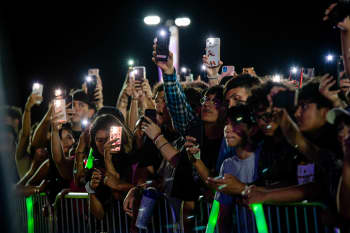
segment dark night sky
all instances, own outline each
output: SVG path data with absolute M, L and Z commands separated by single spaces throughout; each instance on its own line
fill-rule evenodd
M 127 60 L 130 56 L 138 61 L 138 65 L 146 65 L 149 79 L 153 82 L 156 78 L 156 67 L 151 63 L 152 41 L 156 31 L 155 27 L 146 27 L 143 22 L 143 17 L 151 13 L 159 15 L 163 19 L 187 16 L 191 18 L 191 26 L 180 30 L 181 63 L 191 68 L 194 74 L 198 74 L 205 45 L 205 39 L 209 36 L 221 37 L 221 57 L 226 65 L 235 65 L 238 70 L 246 66 L 254 66 L 259 76 L 274 72 L 287 72 L 291 64 L 307 67 L 315 67 L 322 62 L 322 57 L 328 52 L 340 52 L 339 34 L 322 21 L 323 12 L 330 2 L 316 1 L 281 1 L 277 4 L 267 1 L 236 1 L 230 4 L 199 1 L 184 2 L 178 1 L 124 1 L 120 5 L 83 4 L 79 6 L 65 5 L 47 5 L 13 6 L 2 9 L 1 17 L 4 46 L 3 50 L 6 94 L 10 104 L 23 105 L 31 90 L 33 80 L 39 80 L 44 83 L 45 95 L 56 86 L 67 87 L 80 87 L 88 68 L 96 67 L 100 68 L 104 85 L 105 105 L 114 105 L 127 69 Z

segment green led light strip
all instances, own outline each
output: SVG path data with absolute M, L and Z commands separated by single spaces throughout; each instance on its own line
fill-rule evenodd
M 214 200 L 213 203 L 210 214 L 206 231 L 206 233 L 213 233 L 215 229 L 216 223 L 217 225 L 218 216 L 220 208 L 220 203 L 216 200 Z
M 261 203 L 255 203 L 250 205 L 252 210 L 253 210 L 255 217 L 257 228 L 259 233 L 268 233 L 268 230 L 264 213 L 263 206 Z
M 28 233 L 34 233 L 34 226 L 33 209 L 33 200 L 32 196 L 30 196 L 26 198 L 27 215 L 27 219 Z

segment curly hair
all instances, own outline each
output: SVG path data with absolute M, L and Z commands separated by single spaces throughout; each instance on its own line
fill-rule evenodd
M 247 100 L 247 104 L 250 108 L 252 112 L 256 112 L 263 111 L 267 108 L 269 107 L 269 102 L 267 98 L 267 96 L 270 92 L 273 87 L 282 87 L 287 88 L 287 86 L 281 83 L 271 82 L 273 81 L 268 81 L 251 90 L 251 96 L 249 96 Z

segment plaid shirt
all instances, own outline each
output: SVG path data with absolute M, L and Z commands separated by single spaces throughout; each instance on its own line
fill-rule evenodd
M 181 135 L 185 136 L 186 131 L 188 128 L 191 122 L 197 118 L 194 111 L 188 102 L 181 85 L 177 80 L 176 71 L 173 75 L 169 75 L 163 74 L 165 97 L 166 104 L 173 122 L 175 128 Z

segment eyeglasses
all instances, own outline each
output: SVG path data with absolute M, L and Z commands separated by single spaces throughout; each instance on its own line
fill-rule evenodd
M 210 99 L 209 97 L 205 96 L 203 97 L 202 97 L 200 101 L 201 105 L 203 105 L 207 103 L 209 103 L 211 105 L 216 105 L 214 106 L 219 107 L 221 105 L 221 101 L 220 100 L 216 98 Z

